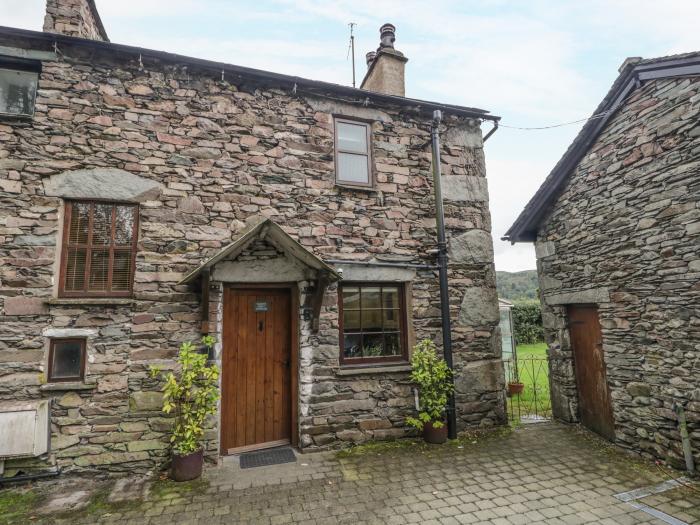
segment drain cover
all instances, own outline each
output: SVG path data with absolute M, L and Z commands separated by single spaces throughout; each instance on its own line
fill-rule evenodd
M 242 469 L 266 466 L 285 463 L 296 462 L 296 457 L 294 452 L 291 448 L 285 447 L 271 449 L 241 454 L 240 459 L 240 468 Z

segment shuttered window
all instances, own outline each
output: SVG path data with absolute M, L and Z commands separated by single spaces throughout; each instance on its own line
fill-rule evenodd
M 132 289 L 134 260 L 137 240 L 138 208 L 134 205 L 98 202 L 68 201 L 66 205 L 66 210 L 61 271 L 60 295 L 67 297 L 72 296 L 130 296 Z
M 371 131 L 368 123 L 339 119 L 335 119 L 336 183 L 343 185 L 371 187 L 372 183 L 370 143 Z

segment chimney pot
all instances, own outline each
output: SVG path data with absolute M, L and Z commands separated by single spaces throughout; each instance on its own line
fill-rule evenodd
M 368 68 L 375 59 L 377 54 L 375 51 L 371 51 L 367 53 L 366 54 L 366 61 Z
M 395 33 L 396 29 L 394 25 L 390 23 L 386 23 L 380 27 L 380 48 L 394 48 L 395 37 Z

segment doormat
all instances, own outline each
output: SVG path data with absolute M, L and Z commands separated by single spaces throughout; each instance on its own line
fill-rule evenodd
M 285 463 L 296 462 L 296 456 L 293 450 L 287 446 L 265 450 L 241 454 L 240 459 L 240 469 L 260 467 Z

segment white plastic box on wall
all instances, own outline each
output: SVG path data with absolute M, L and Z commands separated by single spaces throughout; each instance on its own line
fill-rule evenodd
M 0 463 L 5 459 L 18 457 L 37 456 L 47 453 L 50 445 L 49 406 L 50 400 L 42 400 L 38 401 L 16 402 L 6 402 L 0 403 Z

